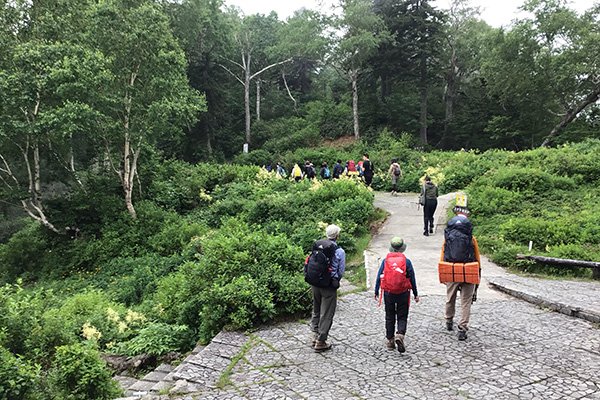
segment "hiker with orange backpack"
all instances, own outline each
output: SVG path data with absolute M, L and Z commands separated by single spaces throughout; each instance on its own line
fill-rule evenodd
M 477 300 L 477 289 L 480 281 L 481 271 L 481 260 L 477 240 L 472 234 L 472 225 L 468 217 L 471 211 L 465 206 L 456 205 L 453 210 L 455 216 L 449 220 L 445 232 L 445 237 L 438 266 L 440 282 L 446 284 L 446 304 L 445 309 L 446 329 L 452 332 L 456 299 L 460 291 L 461 307 L 461 316 L 458 326 L 458 340 L 463 341 L 467 339 L 468 324 L 470 319 L 471 305 Z
M 417 289 L 415 274 L 411 261 L 403 254 L 407 246 L 403 239 L 395 236 L 391 241 L 391 246 L 388 253 L 382 262 L 377 275 L 375 287 L 375 298 L 381 304 L 382 296 L 385 306 L 386 346 L 389 351 L 397 348 L 400 353 L 405 353 L 405 348 L 404 339 L 406 332 L 411 289 L 416 303 L 420 302 Z

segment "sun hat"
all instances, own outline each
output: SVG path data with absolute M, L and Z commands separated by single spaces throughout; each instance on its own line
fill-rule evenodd
M 470 215 L 470 210 L 465 206 L 456 206 L 453 208 L 453 212 L 456 214 L 463 214 L 467 216 Z
M 390 243 L 391 245 L 389 251 L 392 252 L 403 252 L 407 249 L 407 245 L 402 238 L 398 237 L 393 237 Z
M 333 240 L 337 238 L 338 237 L 341 230 L 342 229 L 338 226 L 333 224 L 326 226 L 326 235 L 328 239 Z

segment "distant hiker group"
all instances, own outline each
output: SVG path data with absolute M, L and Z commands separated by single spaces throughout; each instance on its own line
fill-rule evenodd
M 361 180 L 369 187 L 372 183 L 375 172 L 374 166 L 367 153 L 365 153 L 360 161 L 356 162 L 352 158 L 344 162 L 338 158 L 331 168 L 326 161 L 321 162 L 318 173 L 316 167 L 309 159 L 302 163 L 296 163 L 291 167 L 290 178 L 298 182 L 304 179 L 314 179 L 318 178 L 322 180 L 338 179 L 344 176 Z M 283 166 L 277 162 L 275 169 L 271 163 L 267 163 L 264 167 L 268 172 L 273 172 L 281 178 L 287 178 L 287 172 Z
M 354 178 L 363 182 L 367 186 L 371 187 L 376 172 L 374 164 L 371 160 L 368 153 L 364 153 L 359 161 L 355 161 L 355 159 L 349 159 L 345 161 L 338 159 L 331 163 L 327 161 L 323 161 L 316 165 L 310 160 L 295 163 L 290 166 L 290 171 L 289 178 L 297 182 L 307 179 L 311 180 L 316 179 L 324 180 L 337 179 L 344 177 Z M 391 179 L 391 194 L 397 196 L 400 182 L 403 177 L 403 173 L 401 165 L 397 158 L 392 158 L 387 171 L 387 176 Z M 269 172 L 275 173 L 278 177 L 287 178 L 288 174 L 286 168 L 279 162 L 274 166 L 270 163 L 265 164 L 264 168 Z M 381 179 L 386 180 L 386 175 L 380 175 Z M 382 183 L 378 180 L 378 184 Z
M 445 328 L 449 331 L 454 331 L 454 323 L 456 298 L 460 297 L 461 316 L 457 325 L 459 341 L 466 341 L 472 303 L 476 301 L 481 272 L 481 261 L 477 240 L 473 235 L 466 200 L 459 199 L 453 210 L 455 215 L 448 223 L 444 231 L 444 241 L 438 266 L 439 281 L 446 285 Z M 311 285 L 313 296 L 313 309 L 311 327 L 313 333 L 312 344 L 313 349 L 318 352 L 329 350 L 332 346 L 327 341 L 332 324 L 337 302 L 337 290 L 340 286 L 340 281 L 345 271 L 345 252 L 337 243 L 341 229 L 335 225 L 329 225 L 326 229 L 326 239 L 319 240 L 314 243 L 311 254 L 306 258 L 304 269 L 305 281 Z M 391 238 L 389 251 L 381 263 L 376 277 L 374 296 L 380 306 L 383 301 L 385 312 L 385 347 L 390 350 L 397 349 L 401 354 L 406 351 L 405 338 L 410 305 L 411 291 L 416 303 L 420 301 L 417 286 L 415 269 L 410 259 L 404 254 L 408 244 L 400 237 Z M 425 205 L 429 204 L 430 209 L 425 214 L 425 233 L 430 234 L 433 224 L 433 213 L 437 204 L 437 188 L 431 187 L 431 180 L 426 178 L 422 193 Z

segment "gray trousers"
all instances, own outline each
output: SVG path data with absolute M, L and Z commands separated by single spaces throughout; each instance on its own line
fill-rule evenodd
M 311 285 L 313 294 L 313 311 L 311 323 L 311 328 L 313 332 L 318 333 L 319 337 L 318 338 L 319 341 L 326 341 L 328 337 L 329 331 L 332 325 L 337 303 L 337 290 L 332 288 L 323 288 L 312 286 Z
M 452 320 L 455 314 L 455 304 L 458 293 L 458 289 L 461 288 L 460 292 L 461 304 L 461 317 L 458 326 L 459 330 L 467 331 L 469 321 L 473 295 L 475 288 L 475 284 L 465 283 L 453 282 L 451 283 L 446 283 L 447 289 L 447 295 L 445 313 L 446 320 Z

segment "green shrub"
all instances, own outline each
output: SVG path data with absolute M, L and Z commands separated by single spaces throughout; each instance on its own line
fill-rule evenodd
M 325 138 L 334 139 L 351 133 L 353 129 L 352 124 L 352 112 L 351 108 L 348 104 L 341 102 L 336 104 L 330 101 L 313 101 L 305 104 L 306 114 L 306 120 L 308 123 L 318 127 L 318 131 L 321 137 Z
M 203 306 L 200 313 L 200 334 L 203 341 L 211 338 L 223 328 L 236 330 L 250 328 L 253 324 L 267 321 L 275 316 L 275 308 L 273 302 L 273 296 L 266 286 L 262 285 L 255 279 L 247 275 L 243 275 L 235 278 L 225 285 L 215 285 L 211 288 L 203 292 Z
M 370 199 L 362 198 L 348 198 L 343 200 L 338 200 L 334 206 L 332 215 L 333 221 L 344 221 L 340 224 L 345 226 L 346 234 L 355 235 L 357 227 L 365 227 L 370 216 L 374 210 L 373 204 Z
M 53 295 L 42 291 L 34 292 L 26 291 L 18 284 L 16 285 L 6 285 L 0 288 L 0 331 L 6 332 L 3 341 L 3 345 L 11 352 L 22 355 L 31 354 L 27 341 L 31 339 L 31 335 L 38 327 L 43 314 L 50 301 L 48 298 Z
M 263 149 L 257 149 L 251 151 L 247 153 L 242 153 L 237 156 L 234 160 L 235 163 L 242 165 L 249 165 L 262 166 L 272 163 L 273 157 L 271 153 Z
M 117 302 L 130 306 L 142 303 L 146 297 L 151 295 L 156 289 L 157 281 L 162 277 L 167 275 L 175 270 L 183 261 L 180 256 L 162 257 L 153 254 L 149 254 L 145 256 L 133 258 L 117 258 L 106 264 L 104 268 L 107 273 L 111 271 L 111 279 L 104 289 L 108 291 Z
M 0 399 L 5 400 L 27 399 L 27 400 L 39 398 L 39 389 L 38 387 L 40 375 L 40 367 L 27 361 L 20 357 L 15 356 L 5 348 L 0 347 Z
M 14 282 L 18 276 L 27 279 L 28 275 L 35 277 L 36 271 L 42 268 L 43 264 L 43 258 L 47 253 L 49 249 L 47 236 L 43 234 L 42 229 L 38 223 L 30 223 L 23 229 L 13 235 L 5 245 L 0 246 L 0 264 L 2 267 L 0 271 L 0 278 L 5 282 Z
M 556 176 L 538 169 L 513 167 L 494 171 L 484 177 L 477 183 L 518 192 L 528 191 L 540 195 L 550 191 L 556 188 L 566 190 L 572 189 L 575 185 L 574 180 L 564 177 Z
M 160 279 L 157 284 L 157 288 L 152 303 L 154 306 L 157 318 L 172 324 L 184 324 L 193 328 L 197 328 L 199 324 L 199 319 L 198 315 L 201 304 L 198 291 L 201 283 L 189 280 L 194 278 L 194 271 L 197 267 L 197 263 L 189 262 L 181 266 L 179 271 L 166 276 Z
M 58 347 L 49 377 L 51 389 L 56 398 L 68 400 L 109 400 L 122 395 L 117 383 L 113 380 L 110 372 L 107 368 L 98 351 L 91 342 L 87 342 Z
M 473 213 L 480 216 L 489 216 L 501 214 L 509 214 L 518 211 L 522 206 L 523 197 L 521 193 L 497 187 L 474 185 L 470 187 L 468 192 L 470 208 Z
M 236 219 L 226 220 L 220 230 L 204 237 L 196 246 L 198 252 L 195 257 L 196 261 L 186 263 L 175 273 L 162 279 L 158 286 L 154 302 L 160 306 L 159 317 L 167 323 L 185 324 L 193 328 L 199 328 L 204 340 L 209 339 L 208 335 L 226 325 L 245 327 L 290 309 L 286 303 L 290 297 L 295 297 L 298 292 L 283 282 L 296 280 L 301 274 L 301 267 L 304 257 L 303 249 L 291 245 L 285 236 L 268 234 L 258 227 L 248 225 Z M 248 283 L 253 294 L 243 291 L 237 294 L 233 293 L 243 283 Z M 249 303 L 253 297 L 257 303 Z M 214 316 L 207 315 L 209 309 Z M 307 303 L 300 303 L 305 308 Z M 279 290 L 285 291 L 280 295 Z M 198 313 L 202 310 L 202 317 Z
M 202 235 L 209 230 L 204 224 L 192 221 L 188 218 L 177 218 L 172 221 L 165 222 L 160 231 L 154 235 L 148 238 L 148 250 L 155 252 L 163 256 L 169 256 L 180 253 L 184 247 L 193 237 Z
M 68 334 L 69 335 L 75 335 L 79 338 L 84 338 L 85 334 L 83 330 L 84 325 L 98 331 L 100 336 L 97 340 L 98 344 L 103 346 L 110 342 L 117 341 L 125 336 L 127 326 L 123 326 L 115 317 L 117 315 L 122 315 L 126 314 L 126 309 L 122 306 L 112 301 L 105 292 L 95 290 L 91 290 L 83 293 L 78 293 L 66 299 L 60 308 L 48 310 L 43 317 L 47 320 L 62 321 L 63 325 L 62 329 L 54 333 L 56 336 Z M 50 337 L 53 335 L 49 332 L 44 332 L 45 336 Z
M 135 337 L 127 341 L 120 343 L 116 351 L 117 353 L 132 356 L 143 354 L 155 356 L 160 356 L 175 351 L 184 351 L 190 349 L 194 342 L 192 333 L 188 327 L 184 325 L 172 325 L 153 322 L 142 328 Z
M 548 220 L 537 218 L 526 217 L 518 218 L 513 217 L 499 226 L 499 232 L 501 236 L 510 241 L 526 245 L 532 240 L 535 248 L 543 250 L 547 247 L 561 244 L 574 243 L 578 241 L 578 233 L 579 227 L 573 224 L 568 219 Z

